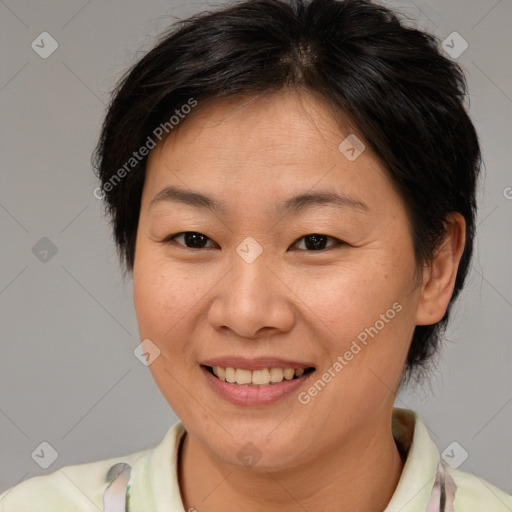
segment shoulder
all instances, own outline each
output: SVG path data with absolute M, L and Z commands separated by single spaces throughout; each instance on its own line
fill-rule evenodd
M 431 439 L 427 428 L 417 413 L 407 409 L 393 408 L 393 435 L 401 452 L 406 460 L 400 480 L 386 511 L 426 510 L 458 512 L 512 512 L 512 496 L 473 473 L 452 468 L 441 456 L 438 447 Z M 425 484 L 432 481 L 432 486 Z M 444 501 L 445 509 L 441 508 Z
M 0 495 L 0 512 L 28 512 L 32 511 L 43 512 L 55 512 L 66 511 L 85 512 L 103 510 L 103 496 L 109 484 L 107 480 L 107 473 L 112 466 L 119 462 L 124 462 L 134 466 L 142 464 L 151 454 L 152 450 L 146 450 L 130 454 L 126 456 L 112 458 L 81 464 L 65 466 L 52 473 L 30 478 L 12 487 Z
M 133 510 L 148 511 L 158 509 L 178 509 L 176 504 L 180 503 L 178 483 L 176 473 L 176 463 L 179 444 L 186 429 L 178 420 L 167 432 L 159 444 L 152 448 L 136 452 L 123 456 L 105 459 L 77 465 L 69 465 L 49 474 L 30 478 L 12 487 L 0 495 L 0 512 L 97 512 L 103 510 L 105 492 L 110 485 L 107 475 L 116 480 L 112 484 L 115 496 L 111 493 L 108 499 L 117 499 L 121 495 L 128 498 Z M 120 482 L 121 487 L 116 486 L 117 478 L 109 472 L 118 463 L 124 463 L 130 466 L 129 481 Z M 168 491 L 171 484 L 172 496 L 161 492 L 162 487 Z M 159 507 L 154 504 L 163 500 L 164 505 Z M 166 501 L 170 500 L 174 508 L 168 507 Z
M 455 512 L 479 512 L 483 510 L 491 510 L 494 512 L 508 512 L 512 511 L 512 496 L 506 493 L 484 479 L 474 474 L 446 467 L 445 471 L 447 492 L 449 492 L 451 480 L 455 486 L 455 490 L 453 504 Z

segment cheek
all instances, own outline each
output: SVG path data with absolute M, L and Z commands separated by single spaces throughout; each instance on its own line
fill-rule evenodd
M 194 307 L 205 293 L 198 289 L 194 291 L 189 287 L 190 281 L 182 272 L 171 271 L 163 267 L 162 263 L 150 258 L 144 260 L 141 250 L 140 258 L 134 271 L 133 294 L 140 339 L 150 339 L 158 348 L 161 354 L 148 366 L 156 384 L 174 411 L 184 415 L 182 389 L 191 387 L 186 384 L 195 365 L 194 347 L 189 342 L 193 335 Z
M 141 339 L 149 338 L 162 350 L 170 345 L 166 340 L 173 336 L 173 332 L 191 307 L 189 303 L 195 300 L 189 290 L 189 280 L 184 272 L 171 272 L 161 259 L 157 258 L 153 252 L 143 244 L 136 249 L 138 249 L 134 266 L 133 279 L 133 298 Z
M 399 381 L 414 328 L 414 316 L 416 295 L 412 293 L 414 261 L 409 254 L 395 254 L 394 258 L 380 252 L 381 258 L 375 258 L 376 253 L 361 257 L 357 263 L 346 264 L 343 269 L 324 275 L 316 274 L 314 279 L 302 280 L 298 296 L 307 297 L 305 315 L 308 309 L 315 314 L 318 335 L 323 341 L 328 358 L 325 362 L 329 369 L 337 360 L 338 356 L 342 357 L 341 366 L 331 370 L 338 376 L 333 387 L 345 400 L 361 399 L 369 404 L 383 399 Z
M 320 327 L 324 329 L 329 337 L 339 335 L 340 340 L 347 340 L 358 335 L 361 330 L 373 324 L 397 301 L 403 302 L 412 284 L 404 276 L 407 263 L 403 260 L 399 262 L 383 256 L 379 258 L 369 252 L 356 260 L 344 263 L 336 268 L 332 268 L 309 275 L 296 276 L 293 289 L 297 296 L 303 299 L 305 315 L 308 309 L 314 312 Z M 401 270 L 395 269 L 400 264 Z
M 163 364 L 179 371 L 194 366 L 196 360 L 195 353 L 199 346 L 199 334 L 205 313 L 205 301 L 210 300 L 210 290 L 214 293 L 216 284 L 223 277 L 199 265 L 172 263 L 149 248 L 140 251 L 134 267 L 133 282 L 133 297 L 139 331 L 140 340 L 148 338 L 157 345 L 163 357 L 159 358 L 157 367 Z M 195 344 L 189 341 L 195 339 Z
M 187 279 L 173 275 L 154 273 L 145 273 L 140 281 L 134 280 L 134 303 L 141 336 L 152 339 L 157 345 L 164 345 L 169 339 L 174 337 L 174 331 L 179 330 L 180 322 L 186 322 L 187 313 L 194 307 L 195 297 L 187 287 Z

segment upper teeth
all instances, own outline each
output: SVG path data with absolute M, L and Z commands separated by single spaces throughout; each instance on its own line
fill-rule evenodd
M 212 367 L 212 368 L 215 375 L 221 380 L 231 383 L 236 383 L 241 385 L 245 384 L 262 385 L 267 385 L 271 383 L 278 383 L 284 380 L 292 380 L 293 378 L 302 376 L 304 372 L 304 368 L 299 369 L 287 368 L 285 369 L 281 368 L 261 369 L 252 371 L 244 369 L 237 369 L 230 367 L 225 368 L 217 366 Z

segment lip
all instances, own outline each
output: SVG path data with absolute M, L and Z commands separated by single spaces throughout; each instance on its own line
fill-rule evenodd
M 251 359 L 240 357 L 228 356 L 226 357 L 219 357 L 205 360 L 200 362 L 199 365 L 212 367 L 217 366 L 225 368 L 229 367 L 237 369 L 256 370 L 268 368 L 289 368 L 298 369 L 312 367 L 316 367 L 311 362 L 302 362 L 291 360 L 287 360 L 278 358 L 268 357 L 251 358 Z
M 274 403 L 298 390 L 309 378 L 314 372 L 307 373 L 300 377 L 289 381 L 283 380 L 282 382 L 270 384 L 266 386 L 257 387 L 232 384 L 221 380 L 215 376 L 204 366 L 199 367 L 205 377 L 210 388 L 218 395 L 225 400 L 233 404 L 241 406 L 247 406 L 268 405 Z M 215 366 L 223 366 L 219 364 Z M 297 366 L 300 368 L 305 366 Z M 257 370 L 263 367 L 258 367 Z

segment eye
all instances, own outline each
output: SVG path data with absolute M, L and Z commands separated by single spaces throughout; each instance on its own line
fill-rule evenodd
M 188 231 L 186 232 L 178 233 L 174 235 L 171 235 L 162 240 L 163 243 L 168 243 L 183 236 L 184 244 L 179 242 L 179 245 L 185 245 L 185 247 L 193 249 L 198 249 L 209 248 L 205 246 L 205 242 L 210 239 L 205 235 L 201 233 Z
M 214 248 L 218 245 L 208 237 L 202 233 L 187 231 L 168 236 L 161 243 L 169 243 L 183 237 L 184 243 L 176 242 L 180 245 L 184 245 L 186 248 L 195 249 Z M 300 241 L 304 240 L 305 249 L 300 249 L 309 252 L 325 250 L 326 241 L 330 240 L 336 242 L 328 248 L 337 245 L 344 245 L 344 242 L 333 237 L 327 235 L 312 233 L 299 238 L 292 246 L 297 245 Z M 206 244 L 209 239 L 214 245 L 208 247 Z
M 342 245 L 346 243 L 333 237 L 321 234 L 313 233 L 304 236 L 298 239 L 293 245 L 297 245 L 300 241 L 304 240 L 306 249 L 304 249 L 308 252 L 325 250 L 325 244 L 328 239 L 332 240 L 338 243 L 333 245 Z

